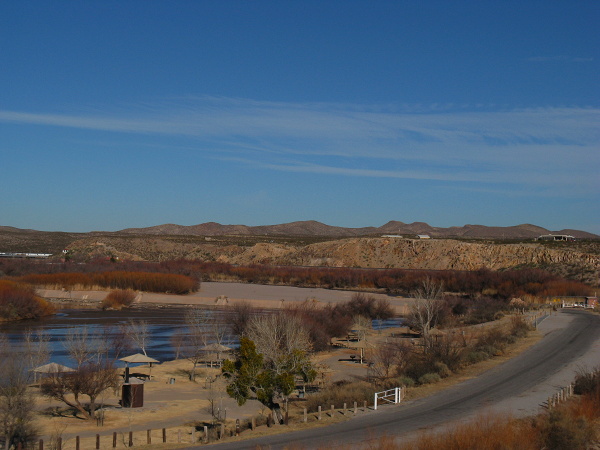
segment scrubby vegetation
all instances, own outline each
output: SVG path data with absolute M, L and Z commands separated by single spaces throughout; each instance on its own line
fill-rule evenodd
M 63 288 L 68 289 L 91 289 L 95 287 L 115 289 L 131 289 L 150 292 L 160 292 L 176 294 L 187 294 L 198 290 L 198 282 L 192 278 L 184 275 L 156 273 L 115 271 L 95 273 L 69 273 L 35 274 L 21 276 L 16 280 L 38 286 L 59 289 Z
M 54 308 L 50 304 L 43 299 L 35 295 L 34 289 L 30 286 L 23 284 L 5 280 L 0 280 L 0 321 L 28 319 L 37 318 L 54 313 Z
M 96 274 L 105 272 L 170 274 L 187 276 L 196 281 L 235 281 L 260 284 L 279 284 L 306 287 L 318 287 L 336 289 L 379 290 L 395 295 L 406 295 L 418 288 L 427 277 L 438 283 L 443 283 L 446 292 L 460 294 L 467 298 L 479 297 L 507 301 L 513 297 L 531 296 L 541 298 L 551 296 L 572 296 L 589 295 L 593 289 L 584 283 L 565 279 L 544 270 L 527 268 L 515 270 L 495 271 L 484 269 L 473 271 L 436 271 L 393 269 L 363 269 L 351 268 L 272 266 L 266 265 L 236 266 L 230 264 L 192 260 L 173 260 L 157 263 L 130 261 L 119 261 L 103 258 L 98 258 L 89 262 L 76 264 L 65 262 L 50 264 L 24 260 L 0 260 L 0 274 L 13 277 L 35 274 L 66 274 L 81 273 Z M 109 285 L 110 288 L 126 288 L 139 289 L 134 286 L 119 286 Z
M 113 309 L 121 309 L 124 307 L 130 307 L 134 300 L 135 300 L 136 294 L 133 290 L 127 289 L 118 289 L 110 292 L 103 300 L 101 304 L 101 308 L 104 309 L 112 308 Z
M 369 381 L 341 382 L 325 388 L 319 392 L 308 396 L 307 407 L 313 413 L 319 405 L 341 404 L 352 401 L 371 400 L 375 392 L 399 386 L 415 386 L 436 383 L 465 367 L 504 353 L 510 343 L 514 343 L 518 337 L 524 337 L 531 328 L 528 322 L 521 316 L 514 316 L 510 321 L 467 333 L 459 332 L 442 334 L 431 338 L 431 342 L 426 346 L 415 345 L 405 341 L 387 342 L 372 350 L 370 356 L 371 364 Z
M 349 301 L 343 303 L 320 305 L 310 300 L 297 304 L 293 304 L 285 308 L 285 314 L 290 317 L 295 317 L 308 333 L 311 341 L 312 349 L 317 352 L 330 348 L 332 338 L 346 336 L 359 316 L 369 321 L 373 319 L 388 319 L 393 317 L 393 311 L 388 301 L 379 299 L 363 293 L 355 293 Z M 252 317 L 258 314 L 258 310 L 246 302 L 236 303 L 228 309 L 228 320 L 235 335 L 240 336 L 247 334 L 247 327 Z

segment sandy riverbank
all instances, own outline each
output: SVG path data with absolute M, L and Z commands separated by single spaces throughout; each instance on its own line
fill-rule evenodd
M 137 302 L 154 304 L 223 306 L 229 304 L 245 301 L 251 302 L 255 307 L 270 308 L 281 308 L 287 305 L 312 300 L 319 304 L 338 303 L 350 300 L 355 293 L 354 291 L 334 290 L 315 288 L 303 288 L 287 286 L 261 285 L 241 283 L 219 282 L 204 282 L 198 292 L 186 295 L 174 295 L 142 292 L 138 297 Z M 107 296 L 107 291 L 87 291 L 79 290 L 75 291 L 39 289 L 38 294 L 45 298 L 61 299 L 94 303 L 99 302 Z M 370 296 L 388 300 L 397 315 L 406 314 L 410 299 L 369 292 Z

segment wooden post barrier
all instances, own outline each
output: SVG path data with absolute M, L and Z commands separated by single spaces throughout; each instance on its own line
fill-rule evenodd
M 204 437 L 204 442 L 207 443 L 209 442 L 208 431 L 208 426 L 205 425 L 204 428 L 204 434 L 203 439 Z
M 367 409 L 367 400 L 364 400 L 363 407 L 363 411 L 366 411 Z
M 318 407 L 318 420 L 321 420 L 321 409 L 322 409 L 320 405 Z
M 343 414 L 346 415 L 347 405 L 345 401 L 343 404 Z
M 113 432 L 113 437 L 112 448 L 116 448 L 117 446 L 117 432 Z
M 162 431 L 162 439 L 163 443 L 166 443 L 166 428 L 163 428 Z
M 100 435 L 98 434 L 96 434 L 96 450 L 99 450 L 100 448 Z
M 129 431 L 129 443 L 128 441 L 129 447 L 133 447 L 133 431 Z
M 252 417 L 251 420 L 251 427 L 252 431 L 256 430 L 256 421 L 255 417 Z
M 75 441 L 75 446 L 76 450 L 80 450 L 80 437 L 78 436 L 76 436 Z
M 181 431 L 179 428 L 178 433 L 178 443 L 181 443 Z
M 334 405 L 331 405 L 330 408 L 330 417 L 333 417 L 334 415 Z
M 57 443 L 56 448 L 58 450 L 62 450 L 62 437 L 59 436 L 57 439 Z
M 147 431 L 147 443 L 149 446 L 152 442 L 150 441 L 152 441 L 151 436 L 151 431 L 149 428 Z
M 357 403 L 358 402 L 354 401 L 354 413 L 356 416 L 357 412 Z
M 304 416 L 303 419 L 304 423 L 307 423 L 307 408 L 303 408 L 303 412 Z
M 225 427 L 223 423 L 221 423 L 220 426 L 219 440 L 223 439 L 225 432 Z
M 236 419 L 235 426 L 235 435 L 238 436 L 240 435 L 240 420 L 238 419 Z
M 38 450 L 44 450 L 44 444 L 43 439 L 40 439 L 39 441 L 39 445 Z

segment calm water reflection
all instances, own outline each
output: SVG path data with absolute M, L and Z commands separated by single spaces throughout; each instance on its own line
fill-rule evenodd
M 184 315 L 187 308 L 178 307 L 158 308 L 138 309 L 122 311 L 80 310 L 61 310 L 58 315 L 38 320 L 23 321 L 0 325 L 0 332 L 8 338 L 14 349 L 22 345 L 24 334 L 28 328 L 35 332 L 40 330 L 50 336 L 50 347 L 52 352 L 51 361 L 69 366 L 73 364 L 64 348 L 63 343 L 70 332 L 75 328 L 87 327 L 90 338 L 104 340 L 119 333 L 119 329 L 130 320 L 148 322 L 151 337 L 150 342 L 146 350 L 148 355 L 162 362 L 175 359 L 177 350 L 173 344 L 173 336 L 177 334 L 186 334 L 186 326 L 184 322 Z M 373 320 L 373 329 L 379 329 L 400 326 L 402 319 L 397 318 L 383 321 Z M 227 317 L 223 311 L 211 310 L 212 314 L 222 323 L 227 324 Z M 239 343 L 232 335 L 224 344 L 235 347 Z M 140 352 L 139 348 L 132 348 L 127 354 Z
M 184 321 L 185 308 L 169 308 L 117 311 L 83 310 L 63 310 L 57 315 L 39 320 L 24 321 L 1 325 L 0 330 L 9 340 L 15 349 L 22 344 L 24 334 L 28 328 L 35 332 L 40 330 L 50 336 L 50 347 L 52 352 L 51 361 L 67 365 L 74 364 L 69 358 L 63 344 L 68 334 L 75 328 L 87 327 L 88 333 L 91 339 L 106 340 L 119 333 L 120 328 L 131 320 L 148 322 L 151 337 L 150 342 L 146 350 L 148 355 L 162 362 L 176 357 L 176 351 L 172 342 L 172 337 L 178 333 L 186 334 L 186 327 Z M 221 322 L 226 322 L 225 315 L 220 311 L 212 311 Z M 140 352 L 139 348 L 132 348 L 127 354 Z M 229 344 L 237 344 L 230 340 Z

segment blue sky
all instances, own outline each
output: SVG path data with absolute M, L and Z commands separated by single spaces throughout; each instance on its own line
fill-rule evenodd
M 311 219 L 346 227 L 379 226 L 390 220 L 427 222 L 441 227 L 477 224 L 504 226 L 531 223 L 553 230 L 572 228 L 600 233 L 600 95 L 599 43 L 600 2 L 594 1 L 176 1 L 32 1 L 0 2 L 0 168 L 0 225 L 47 230 L 74 231 L 111 230 L 171 223 L 190 225 L 211 221 L 229 224 L 264 225 Z

